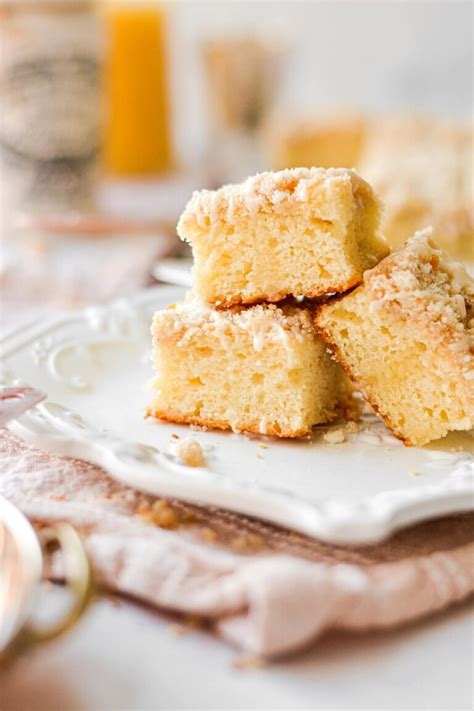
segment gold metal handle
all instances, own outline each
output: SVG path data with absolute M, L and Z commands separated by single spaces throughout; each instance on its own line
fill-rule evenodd
M 73 527 L 65 523 L 60 523 L 42 530 L 39 535 L 45 556 L 57 549 L 61 549 L 64 562 L 64 575 L 65 583 L 73 595 L 73 603 L 65 616 L 51 625 L 43 627 L 30 623 L 26 628 L 25 632 L 30 638 L 31 642 L 37 643 L 52 640 L 71 628 L 81 616 L 92 596 L 92 578 L 90 565 L 80 537 Z
M 16 657 L 31 646 L 53 640 L 74 626 L 86 608 L 93 595 L 93 582 L 91 568 L 83 544 L 79 535 L 71 525 L 64 523 L 59 523 L 41 530 L 39 535 L 45 558 L 49 556 L 56 550 L 61 549 L 64 562 L 64 582 L 73 595 L 73 602 L 65 615 L 50 625 L 40 625 L 30 621 L 19 633 L 8 650 L 8 658 Z

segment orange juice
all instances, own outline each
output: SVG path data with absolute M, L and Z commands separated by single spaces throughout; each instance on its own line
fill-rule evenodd
M 105 11 L 105 22 L 107 38 L 105 65 L 105 85 L 106 113 L 104 147 L 105 170 L 110 174 L 121 176 L 148 176 L 166 172 L 173 167 L 173 156 L 170 131 L 170 115 L 166 53 L 166 11 L 157 5 L 133 0 L 112 2 L 107 3 Z

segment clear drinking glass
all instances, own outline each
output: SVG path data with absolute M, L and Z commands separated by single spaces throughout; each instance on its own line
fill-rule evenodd
M 94 206 L 101 133 L 101 82 L 102 42 L 99 18 L 94 3 L 88 0 L 5 0 L 0 6 L 0 175 L 2 226 L 11 225 L 18 216 L 54 214 L 92 210 Z

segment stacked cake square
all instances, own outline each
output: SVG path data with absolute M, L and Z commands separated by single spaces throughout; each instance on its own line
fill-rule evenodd
M 472 427 L 474 404 L 463 383 L 472 387 L 468 330 L 470 285 L 445 265 L 443 256 L 421 234 L 398 254 L 391 255 L 380 233 L 381 206 L 369 185 L 352 170 L 303 168 L 256 175 L 240 184 L 194 194 L 177 225 L 180 237 L 192 244 L 194 260 L 194 288 L 186 300 L 156 313 L 152 325 L 155 397 L 148 413 L 163 420 L 285 437 L 308 435 L 315 425 L 329 422 L 344 411 L 350 390 L 349 377 L 405 443 L 420 444 L 449 430 Z M 422 360 L 411 376 L 404 378 L 403 364 L 408 365 L 416 355 Z M 410 334 L 409 319 L 418 318 L 416 332 Z M 436 333 L 436 359 L 430 337 Z M 417 392 L 418 407 L 409 395 Z M 449 305 L 449 320 L 442 317 Z M 432 366 L 439 354 L 439 369 Z

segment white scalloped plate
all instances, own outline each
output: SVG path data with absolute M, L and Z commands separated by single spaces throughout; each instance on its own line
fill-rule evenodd
M 264 519 L 330 542 L 367 543 L 382 539 L 399 527 L 434 516 L 474 509 L 474 464 L 472 435 L 455 434 L 424 449 L 406 448 L 377 420 L 369 417 L 362 431 L 335 446 L 324 442 L 321 429 L 309 440 L 289 441 L 219 432 L 192 431 L 187 427 L 143 419 L 144 409 L 151 397 L 145 386 L 151 377 L 149 324 L 153 311 L 183 297 L 182 288 L 161 286 L 109 305 L 65 313 L 4 337 L 0 347 L 3 363 L 2 381 L 9 384 L 27 383 L 46 391 L 49 399 L 10 424 L 11 430 L 36 446 L 95 462 L 107 469 L 111 476 L 131 486 L 154 494 L 222 507 Z M 169 452 L 173 432 L 184 438 L 191 435 L 204 446 L 208 467 L 197 469 L 184 466 Z

